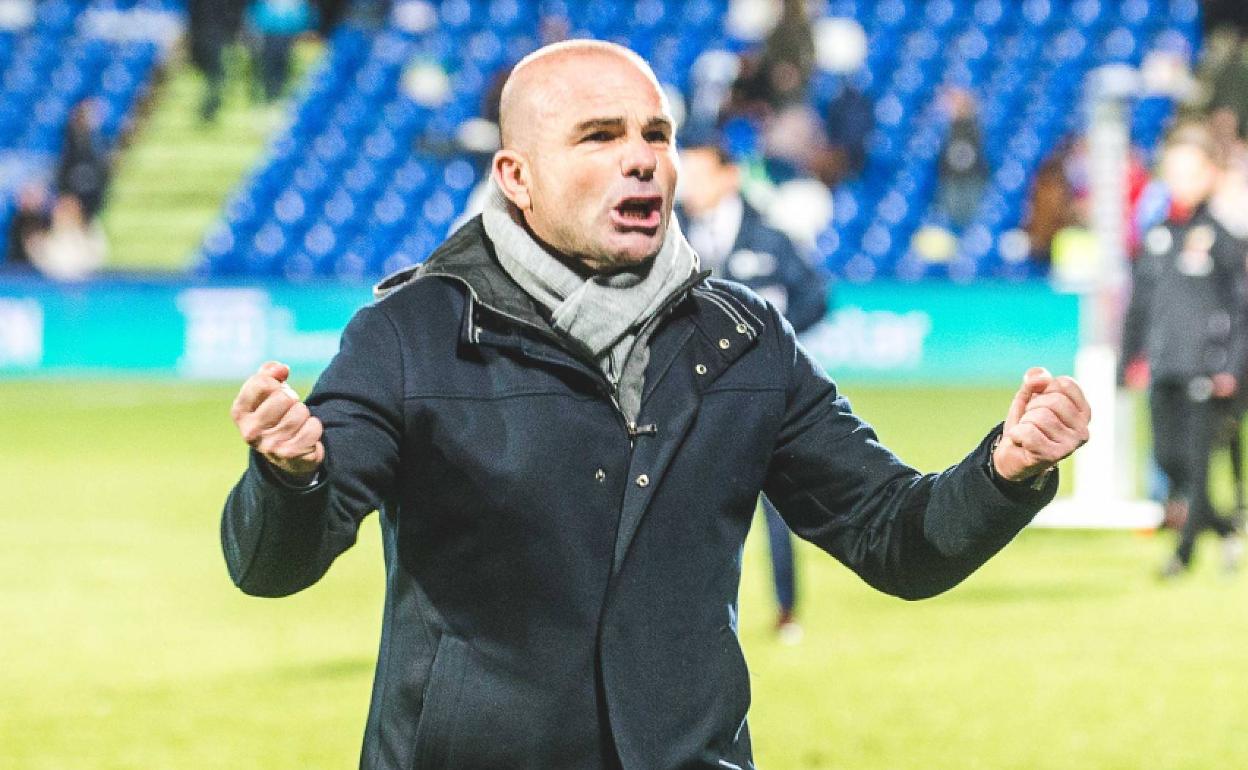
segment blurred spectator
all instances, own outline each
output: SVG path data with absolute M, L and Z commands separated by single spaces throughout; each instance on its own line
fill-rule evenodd
M 291 53 L 298 36 L 311 28 L 314 22 L 314 13 L 306 0 L 254 0 L 249 9 L 249 22 L 258 39 L 258 57 L 260 80 L 264 101 L 271 102 L 277 100 L 285 90 L 290 74 Z
M 102 208 L 109 181 L 109 167 L 107 157 L 97 133 L 97 117 L 94 101 L 84 100 L 76 105 L 71 111 L 55 179 L 58 204 L 64 199 L 73 199 L 74 204 L 80 209 L 85 220 L 93 220 Z
M 763 124 L 762 147 L 767 174 L 773 183 L 780 184 L 811 174 L 824 143 L 822 122 L 809 104 L 793 104 L 772 116 Z
M 734 87 L 742 68 L 742 58 L 736 54 L 726 50 L 712 48 L 701 53 L 695 61 L 690 71 L 691 81 L 686 120 L 682 130 L 696 133 L 713 130 L 726 119 L 726 110 Z
M 1208 493 L 1209 462 L 1214 448 L 1225 443 L 1227 429 L 1237 425 L 1237 397 L 1248 366 L 1248 278 L 1244 263 L 1248 243 L 1234 236 L 1217 218 L 1209 202 L 1217 190 L 1223 161 L 1217 142 L 1205 125 L 1183 125 L 1170 136 L 1162 157 L 1160 174 L 1170 194 L 1171 206 L 1166 220 L 1145 233 L 1145 248 L 1134 266 L 1132 295 L 1125 320 L 1119 381 L 1130 384 L 1132 365 L 1140 355 L 1146 358 L 1151 379 L 1149 400 L 1155 456 L 1171 482 L 1171 496 L 1187 501 L 1187 514 L 1174 557 L 1161 570 L 1162 577 L 1176 577 L 1190 568 L 1198 535 L 1205 529 L 1213 529 L 1223 540 L 1224 569 L 1236 570 L 1243 549 L 1234 520 L 1218 516 Z
M 1240 132 L 1248 122 L 1248 41 L 1241 30 L 1223 29 L 1211 38 L 1207 59 L 1209 87 L 1209 96 L 1207 108 L 1211 114 L 1225 108 L 1234 113 Z
M 39 183 L 30 183 L 21 187 L 17 195 L 17 209 L 10 223 L 8 234 L 5 259 L 3 266 L 6 272 L 23 272 L 33 269 L 32 254 L 40 252 L 47 235 L 51 222 L 51 201 L 46 185 Z
M 868 140 L 874 128 L 874 110 L 870 98 L 853 84 L 848 77 L 840 76 L 835 94 L 824 111 L 825 119 L 826 148 L 815 157 L 811 167 L 812 174 L 832 189 L 845 180 L 856 178 L 863 171 L 866 161 Z
M 107 156 L 98 138 L 94 102 L 85 99 L 72 109 L 60 158 L 54 179 L 55 199 L 51 212 L 50 230 L 38 248 L 31 253 L 32 263 L 41 271 L 53 278 L 71 280 L 84 278 L 103 264 L 106 248 L 103 232 L 97 221 L 108 187 L 110 174 Z
M 824 140 L 810 163 L 809 172 L 830 188 L 860 175 L 866 164 L 868 141 L 874 129 L 874 110 L 872 100 L 855 82 L 855 77 L 863 71 L 867 50 L 867 37 L 861 25 L 853 18 L 830 17 L 819 20 L 814 27 L 817 66 L 831 81 L 832 91 L 820 108 L 824 126 Z
M 1241 0 L 1205 0 L 1202 4 L 1202 13 L 1207 30 L 1226 27 L 1238 29 L 1248 34 L 1248 5 Z
M 1242 138 L 1237 115 L 1229 108 L 1224 107 L 1216 109 L 1209 119 L 1210 130 L 1222 156 L 1225 160 L 1225 169 L 1211 204 L 1216 216 L 1237 237 L 1248 239 L 1248 147 Z
M 949 133 L 941 149 L 939 159 L 939 183 L 936 203 L 949 220 L 955 231 L 961 231 L 973 220 L 988 180 L 989 172 L 983 149 L 983 139 L 978 117 L 978 108 L 973 95 L 964 88 L 951 88 L 944 95 L 945 108 L 950 119 Z
M 1031 209 L 1026 227 L 1031 243 L 1033 260 L 1043 263 L 1047 254 L 1051 277 L 1060 284 L 1075 286 L 1094 280 L 1101 261 L 1101 249 L 1092 228 L 1092 180 L 1088 141 L 1081 135 L 1072 142 L 1062 144 L 1044 161 L 1032 188 Z M 1151 198 L 1149 173 L 1139 149 L 1132 147 L 1128 154 L 1122 187 L 1125 197 L 1123 204 L 1123 250 L 1133 259 L 1140 247 L 1140 205 Z
M 206 85 L 199 113 L 201 120 L 207 123 L 215 120 L 222 102 L 225 75 L 224 50 L 237 36 L 241 25 L 243 4 L 242 0 L 188 0 L 189 32 L 191 60 L 204 76 Z
M 326 35 L 343 19 L 356 27 L 373 31 L 377 31 L 384 27 L 393 8 L 392 0 L 316 0 L 315 9 L 320 20 L 319 29 L 322 35 Z
M 1060 231 L 1077 223 L 1073 192 L 1066 176 L 1066 161 L 1073 148 L 1072 143 L 1064 143 L 1045 159 L 1037 170 L 1032 184 L 1024 229 L 1029 239 L 1032 261 L 1047 267 L 1051 262 L 1053 242 Z
M 810 166 L 813 154 L 821 145 L 821 122 L 807 102 L 807 88 L 814 64 L 814 44 L 812 28 L 803 0 L 784 0 L 779 9 L 779 17 L 757 54 L 744 57 L 720 121 L 720 125 L 741 120 L 749 121 L 762 140 L 761 148 L 767 173 L 773 181 L 782 182 L 805 173 Z
M 795 244 L 783 233 L 765 224 L 762 214 L 741 197 L 741 173 L 714 134 L 687 136 L 682 152 L 679 218 L 704 270 L 711 269 L 717 277 L 741 282 L 772 302 L 790 320 L 796 332 L 803 332 L 823 318 L 827 309 L 827 290 L 823 277 L 802 258 Z M 792 643 L 800 639 L 801 630 L 796 621 L 796 581 L 792 536 L 775 508 L 764 496 L 761 500 L 767 524 L 773 564 L 773 577 L 778 609 L 776 628 L 782 640 Z
M 803 0 L 782 0 L 779 20 L 767 37 L 757 57 L 748 59 L 736 86 L 735 100 L 752 107 L 746 111 L 764 110 L 776 112 L 805 100 L 807 85 L 813 70 L 815 50 L 811 23 Z

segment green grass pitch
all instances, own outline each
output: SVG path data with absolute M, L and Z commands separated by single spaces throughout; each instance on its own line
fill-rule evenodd
M 321 583 L 295 597 L 269 601 L 242 596 L 228 581 L 216 539 L 220 504 L 246 459 L 226 414 L 233 387 L 84 380 L 71 383 L 0 383 L 0 767 L 27 770 L 142 768 L 265 770 L 355 767 L 365 714 L 381 613 L 382 563 L 375 518 Z M 1215 543 L 1205 542 L 1196 574 L 1178 584 L 1158 585 L 1151 574 L 1167 553 L 1169 539 L 1136 534 L 1029 531 L 966 584 L 935 600 L 913 605 L 875 594 L 837 564 L 809 547 L 800 552 L 802 643 L 789 647 L 774 640 L 765 541 L 758 526 L 747 545 L 740 632 L 752 670 L 752 724 L 760 769 L 930 770 L 1209 769 L 1248 767 L 1248 574 L 1230 580 L 1218 574 Z M 1009 390 L 911 390 L 850 387 L 855 406 L 904 457 L 925 470 L 955 461 L 1006 410 Z

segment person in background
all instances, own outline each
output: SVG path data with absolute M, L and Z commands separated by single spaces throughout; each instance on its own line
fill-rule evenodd
M 263 99 L 267 102 L 274 102 L 283 94 L 290 76 L 291 55 L 294 43 L 300 35 L 314 26 L 315 20 L 313 11 L 306 0 L 257 0 L 249 7 L 249 22 L 259 39 L 258 59 Z
M 973 220 L 988 181 L 989 171 L 984 152 L 982 132 L 979 124 L 977 104 L 971 92 L 962 88 L 950 88 L 945 95 L 945 105 L 950 121 L 949 133 L 939 155 L 939 185 L 937 195 L 939 207 L 948 218 L 953 229 L 959 232 Z
M 207 124 L 214 123 L 222 103 L 225 74 L 224 53 L 226 46 L 236 39 L 241 25 L 243 4 L 232 0 L 189 0 L 187 5 L 188 15 L 188 32 L 191 60 L 205 78 L 205 89 L 199 110 L 200 122 Z
M 1229 25 L 1215 31 L 1210 35 L 1205 60 L 1208 97 L 1206 108 L 1210 114 L 1225 110 L 1233 114 L 1237 125 L 1241 131 L 1248 122 L 1248 39 L 1241 30 Z
M 817 155 L 811 169 L 812 173 L 830 188 L 835 189 L 840 183 L 857 178 L 865 168 L 867 156 L 867 145 L 874 128 L 874 110 L 870 97 L 854 85 L 850 78 L 843 76 L 839 78 L 838 89 L 825 110 L 824 126 L 827 144 L 823 152 Z
M 51 224 L 51 201 L 46 185 L 41 183 L 26 183 L 17 192 L 17 207 L 9 226 L 4 260 L 0 264 L 6 273 L 20 273 L 33 271 L 33 255 L 39 252 L 46 237 Z
M 789 236 L 765 224 L 762 214 L 741 196 L 741 172 L 715 134 L 710 133 L 687 138 L 681 154 L 682 172 L 679 217 L 703 269 L 710 269 L 715 277 L 741 282 L 778 307 L 799 334 L 817 323 L 827 313 L 827 289 L 825 280 L 801 255 Z M 760 497 L 768 531 L 778 612 L 776 629 L 782 640 L 791 644 L 801 639 L 801 628 L 796 619 L 796 576 L 794 551 L 791 533 L 773 504 L 764 496 Z
M 807 100 L 809 83 L 815 66 L 815 49 L 812 25 L 804 0 L 783 0 L 779 5 L 779 18 L 757 53 L 743 58 L 739 73 L 730 90 L 728 102 L 724 107 L 719 124 L 724 127 L 731 122 L 746 121 L 759 143 L 762 168 L 770 181 L 778 184 L 806 175 L 823 143 L 823 122 Z
M 1070 143 L 1063 143 L 1042 161 L 1034 176 L 1029 193 L 1028 211 L 1023 227 L 1029 238 L 1031 260 L 1047 269 L 1052 261 L 1052 246 L 1055 238 L 1060 231 L 1078 223 L 1074 202 L 1074 193 L 1068 181 L 1065 168 L 1066 158 L 1072 149 Z
M 91 100 L 82 100 L 71 111 L 64 142 L 55 178 L 57 206 L 70 202 L 79 210 L 84 223 L 92 223 L 102 209 L 110 178 L 110 172 L 107 154 L 97 133 L 95 105 Z
M 97 218 L 103 206 L 110 178 L 109 159 L 97 133 L 94 101 L 84 99 L 71 110 L 63 146 L 53 181 L 54 202 L 51 209 L 50 228 L 46 237 L 32 241 L 31 262 L 45 275 L 60 280 L 81 280 L 98 269 L 105 262 L 106 242 Z
M 767 37 L 757 55 L 746 59 L 733 91 L 734 113 L 775 114 L 787 108 L 804 103 L 815 62 L 815 47 L 811 22 L 803 0 L 782 0 L 779 21 Z
M 1141 356 L 1147 359 L 1150 381 L 1149 403 L 1156 458 L 1170 481 L 1170 496 L 1187 500 L 1187 513 L 1173 557 L 1161 568 L 1160 577 L 1174 578 L 1190 570 L 1198 535 L 1211 528 L 1223 541 L 1223 567 L 1228 573 L 1238 568 L 1243 548 L 1236 521 L 1218 515 L 1208 493 L 1208 472 L 1213 449 L 1226 441 L 1226 427 L 1235 422 L 1236 400 L 1248 363 L 1248 277 L 1245 270 L 1248 243 L 1229 232 L 1209 204 L 1222 176 L 1222 156 L 1212 134 L 1204 125 L 1186 124 L 1173 131 L 1163 151 L 1160 175 L 1170 194 L 1170 212 L 1164 221 L 1144 233 L 1144 249 L 1134 264 L 1132 293 L 1125 320 L 1119 381 L 1129 384 L 1131 365 Z

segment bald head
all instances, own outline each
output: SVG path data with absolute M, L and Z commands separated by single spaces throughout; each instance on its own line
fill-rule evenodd
M 513 149 L 524 149 L 535 131 L 544 130 L 549 122 L 544 117 L 567 96 L 567 76 L 574 71 L 591 72 L 607 63 L 624 64 L 633 69 L 651 83 L 666 105 L 666 97 L 647 61 L 629 49 L 612 42 L 584 39 L 562 41 L 545 46 L 529 54 L 515 65 L 505 83 L 500 96 L 500 130 L 502 147 Z
M 649 66 L 633 52 L 612 43 L 580 40 L 547 45 L 520 62 L 509 76 L 500 99 L 501 148 L 493 158 L 492 179 L 513 207 L 513 213 L 547 249 L 595 272 L 637 264 L 657 254 L 665 238 L 677 176 L 673 120 L 666 98 Z

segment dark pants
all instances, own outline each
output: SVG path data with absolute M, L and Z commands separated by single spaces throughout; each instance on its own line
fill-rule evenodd
M 772 503 L 765 495 L 760 498 L 765 515 L 772 559 L 774 588 L 778 605 L 782 612 L 793 612 L 796 600 L 795 565 L 793 545 L 789 529 Z
M 288 35 L 266 34 L 261 37 L 259 62 L 260 76 L 264 99 L 270 102 L 279 98 L 282 94 L 289 78 L 291 57 L 295 36 Z
M 205 78 L 206 84 L 205 92 L 200 108 L 200 118 L 206 122 L 214 121 L 222 103 L 225 72 L 224 51 L 230 40 L 226 31 L 215 25 L 208 24 L 192 35 L 191 46 L 193 59 Z
M 1171 481 L 1170 496 L 1188 499 L 1188 517 L 1180 535 L 1176 555 L 1183 564 L 1190 564 L 1198 535 L 1205 529 L 1211 529 L 1221 537 L 1234 532 L 1233 521 L 1216 515 L 1208 491 L 1208 480 L 1210 460 L 1214 448 L 1223 444 L 1228 426 L 1232 425 L 1235 411 L 1232 399 L 1202 398 L 1193 393 L 1187 382 L 1162 381 L 1154 384 L 1150 391 L 1150 409 L 1156 459 Z

